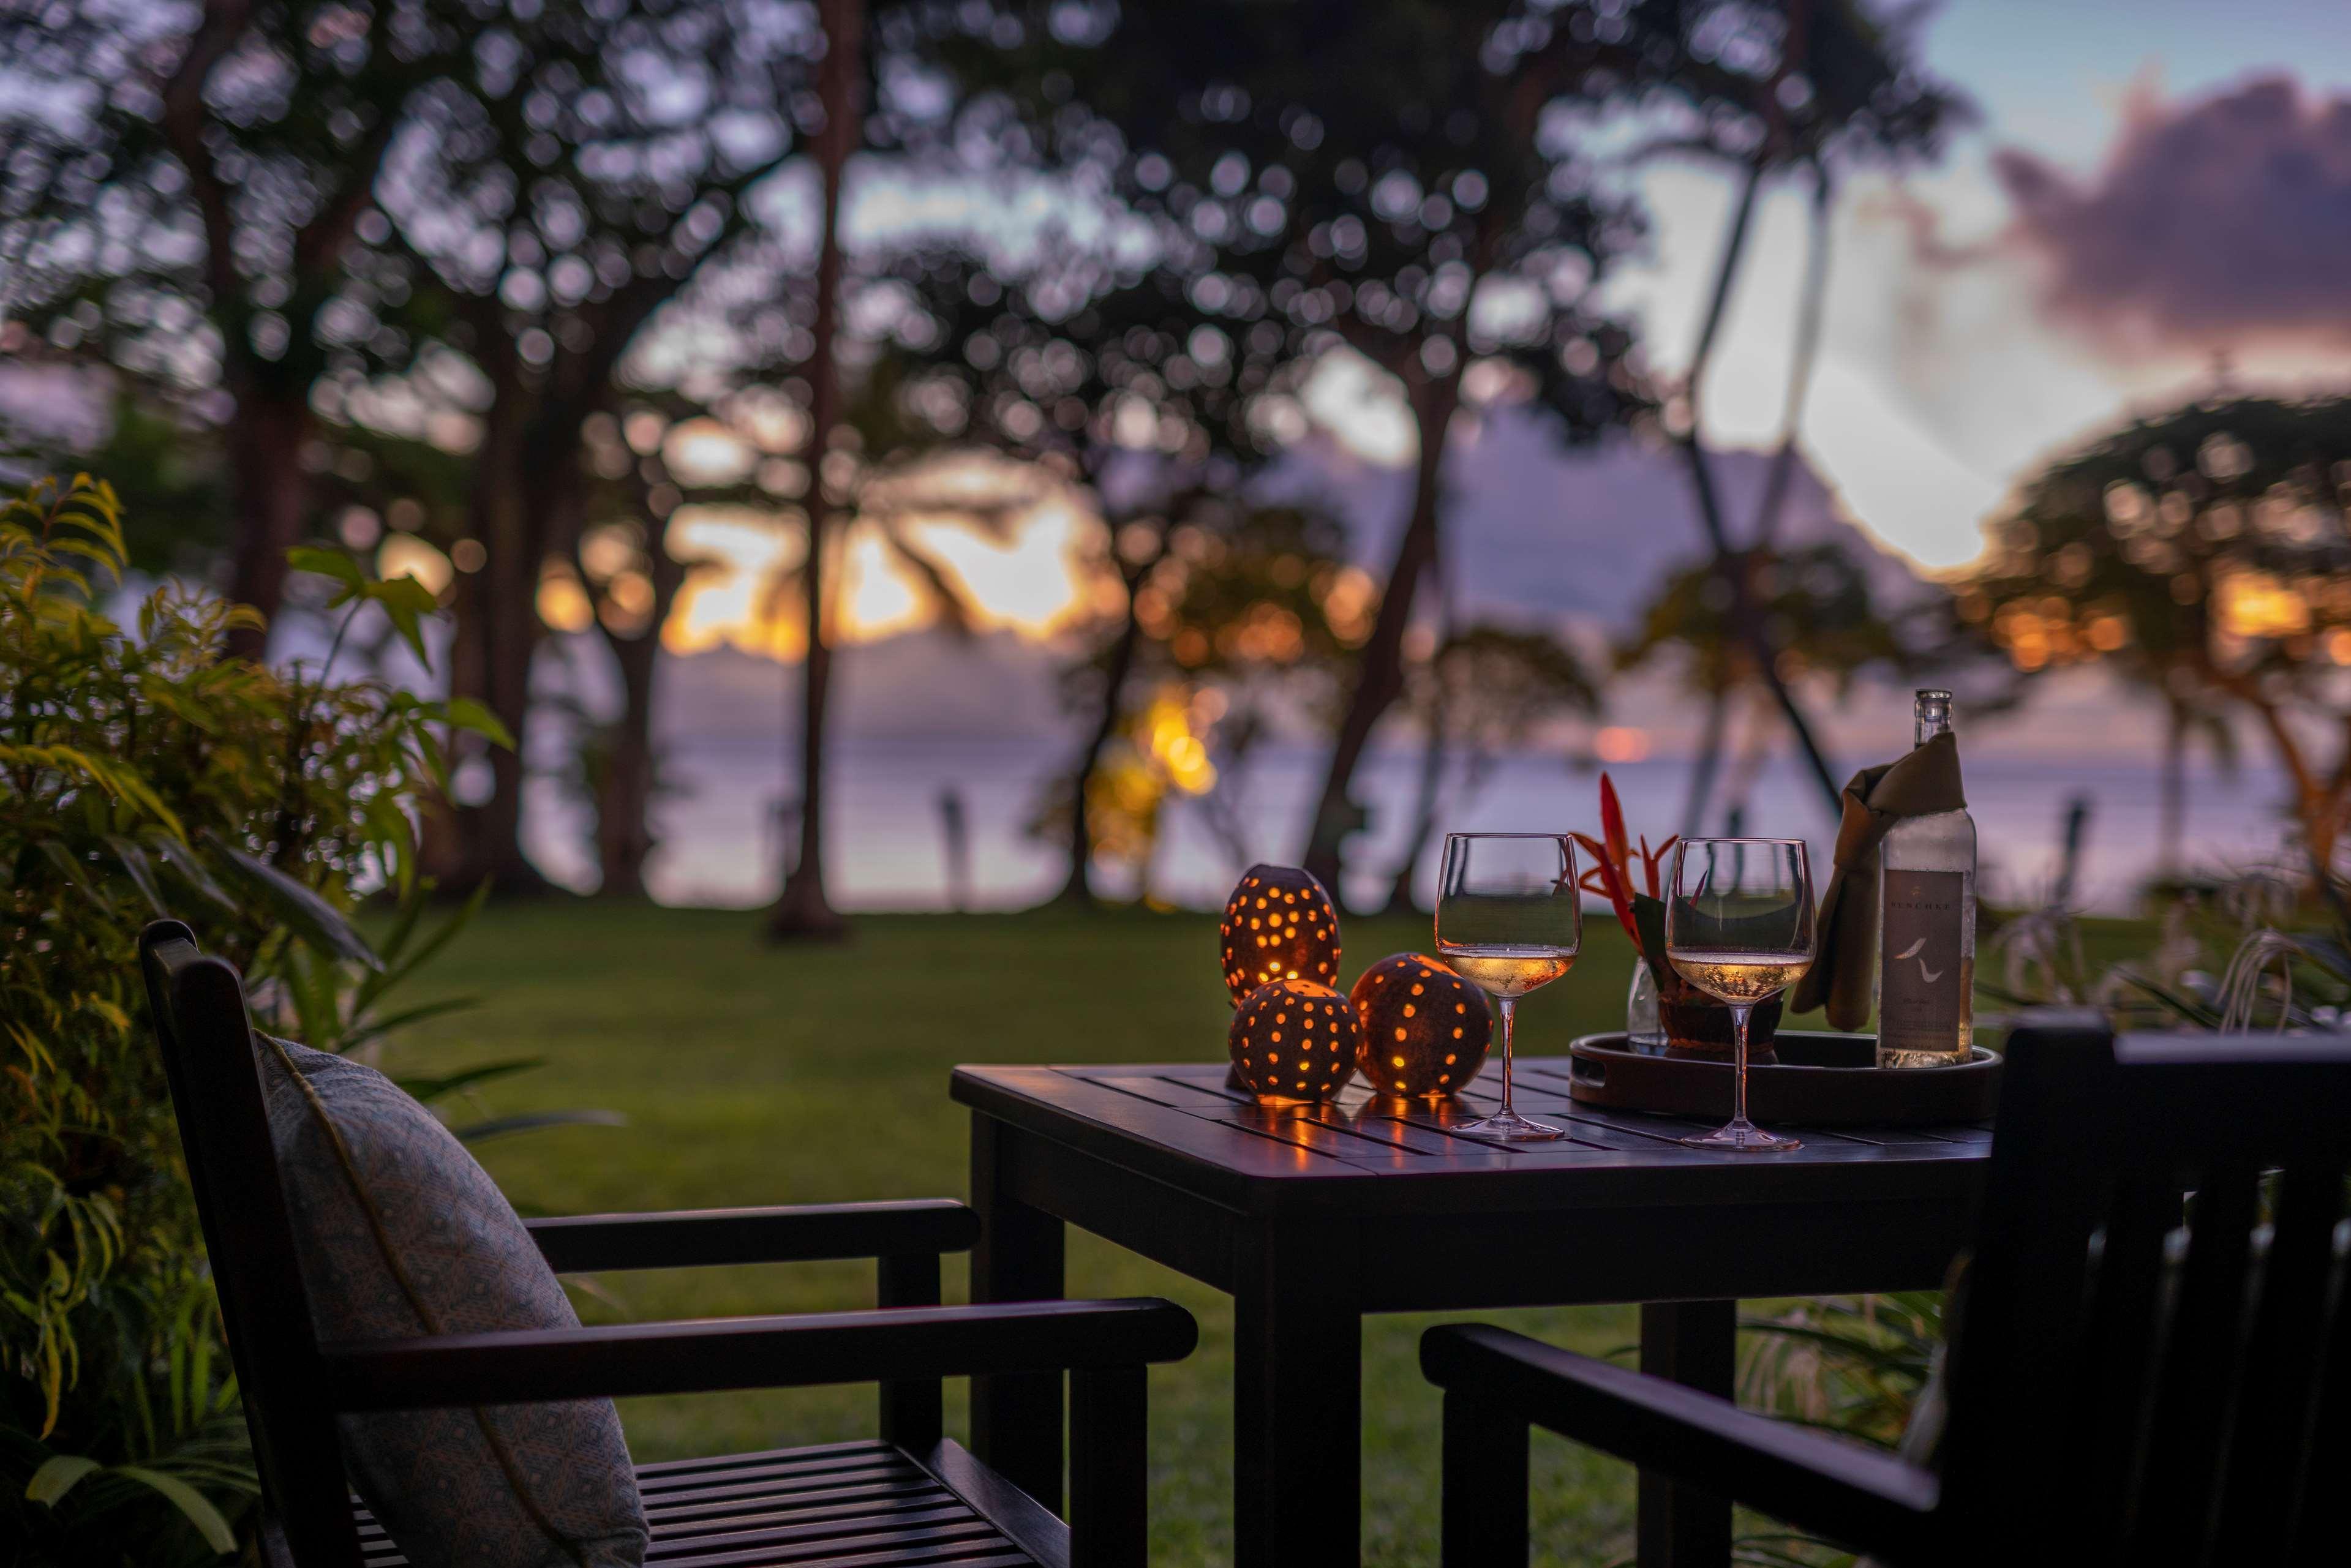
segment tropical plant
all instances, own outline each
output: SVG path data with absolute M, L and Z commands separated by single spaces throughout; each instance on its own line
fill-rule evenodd
M 1664 908 L 1660 878 L 1681 835 L 1668 835 L 1653 850 L 1644 833 L 1635 843 L 1628 834 L 1614 781 L 1604 771 L 1600 786 L 1600 812 L 1604 833 L 1600 839 L 1579 833 L 1573 835 L 1593 864 L 1582 873 L 1580 887 L 1605 898 L 1633 944 L 1663 985 L 1674 983 L 1676 977 L 1663 953 Z M 1633 868 L 1636 855 L 1642 869 L 1636 883 Z
M 1979 988 L 2004 1004 L 2092 1006 L 2102 1009 L 2116 1028 L 2241 1032 L 2335 1032 L 2351 1023 L 2351 920 L 2338 879 L 2324 876 L 2325 918 L 2317 920 L 2299 899 L 2303 873 L 2299 867 L 2255 864 L 2205 891 L 2178 897 L 2163 912 L 2158 943 L 2147 955 L 2101 967 L 2086 959 L 2078 918 L 2071 909 L 2051 905 L 2002 921 L 1988 945 L 1992 962 L 1980 970 Z
M 1741 1406 L 1894 1451 L 1915 1446 L 1914 1418 L 1942 1356 L 1949 1291 L 1802 1298 L 1776 1311 L 1740 1316 L 1736 1394 Z M 1741 1531 L 1732 1542 L 1731 1562 L 1739 1568 L 1855 1568 L 1855 1554 L 1797 1531 L 1768 1529 Z M 1620 1360 L 1632 1357 L 1637 1347 L 1626 1343 L 1609 1353 Z M 1610 1568 L 1633 1568 L 1629 1558 Z
M 1749 1317 L 1741 1324 L 1749 1333 L 1739 1372 L 1742 1402 L 1784 1417 L 1893 1448 L 1899 1445 L 1944 1336 L 1945 1292 L 1914 1291 L 1889 1294 L 1808 1298 L 1773 1314 Z
M 19 1563 L 175 1563 L 234 1548 L 233 1522 L 254 1495 L 253 1475 L 158 1055 L 142 1021 L 134 942 L 141 924 L 164 913 L 184 916 L 254 981 L 263 1024 L 303 1031 L 327 1048 L 363 1048 L 420 1012 L 389 1006 L 389 992 L 455 932 L 451 922 L 412 946 L 423 905 L 411 802 L 442 782 L 442 733 L 496 727 L 465 705 L 434 702 L 373 679 L 337 682 L 334 663 L 355 620 L 380 614 L 422 655 L 429 595 L 412 580 L 377 580 L 343 555 L 298 551 L 292 567 L 331 576 L 342 619 L 325 658 L 280 672 L 222 654 L 227 634 L 255 613 L 170 583 L 146 595 L 129 627 L 109 612 L 128 592 L 120 505 L 109 486 L 45 481 L 0 506 L 0 1538 L 22 1544 Z M 371 946 L 350 917 L 360 895 L 380 886 L 402 895 L 392 941 Z
M 1782 1418 L 1893 1450 L 1904 1447 L 1945 1344 L 1946 1291 L 1803 1299 L 1775 1313 L 1745 1316 L 1738 1380 L 1741 1403 Z M 1733 1561 L 1746 1568 L 1852 1568 L 1853 1554 L 1795 1531 L 1743 1532 L 1734 1542 Z

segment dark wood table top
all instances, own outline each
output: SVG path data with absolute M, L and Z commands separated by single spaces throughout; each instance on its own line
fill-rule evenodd
M 1516 1105 L 1524 1113 L 1564 1129 L 1562 1140 L 1514 1146 L 1460 1131 L 1499 1102 L 1499 1071 L 1492 1068 L 1448 1105 L 1377 1098 L 1357 1083 L 1329 1104 L 1259 1105 L 1247 1092 L 1228 1086 L 1225 1063 L 1095 1066 L 963 1066 L 954 1072 L 953 1098 L 987 1116 L 1243 1213 L 1385 1214 L 1520 1209 L 1560 1204 L 1642 1205 L 1838 1202 L 1945 1197 L 1980 1181 L 1991 1138 L 1989 1123 L 1934 1127 L 1800 1129 L 1803 1147 L 1786 1155 L 1735 1155 L 1687 1148 L 1675 1142 L 1707 1123 L 1581 1105 L 1570 1100 L 1567 1060 L 1530 1058 L 1516 1064 Z

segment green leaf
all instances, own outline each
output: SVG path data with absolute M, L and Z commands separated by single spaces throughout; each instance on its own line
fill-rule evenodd
M 518 1114 L 492 1119 L 450 1129 L 460 1143 L 475 1144 L 520 1133 L 566 1125 L 626 1126 L 628 1119 L 617 1112 L 600 1110 L 574 1110 Z
M 466 900 L 436 928 L 430 933 L 416 948 L 382 970 L 379 976 L 362 979 L 356 1004 L 362 1009 L 371 1006 L 374 999 L 406 979 L 440 952 L 484 906 L 492 886 L 486 878 Z
M 413 936 L 424 912 L 429 890 L 418 891 L 412 885 L 403 888 L 397 905 L 393 924 L 375 943 L 376 951 L 388 964 L 397 959 Z M 371 816 L 375 806 L 389 800 L 389 796 L 381 796 L 371 806 Z
M 430 663 L 421 627 L 421 618 L 436 611 L 439 604 L 434 594 L 411 574 L 371 583 L 363 590 L 363 596 L 381 606 L 401 637 L 422 664 Z
M 169 917 L 170 912 L 162 897 L 151 863 L 144 851 L 132 840 L 114 834 L 105 841 L 123 870 L 158 917 Z
M 381 968 L 381 962 L 365 939 L 340 913 L 319 894 L 263 861 L 214 836 L 208 841 L 225 860 L 228 869 L 250 890 L 266 899 L 284 924 L 313 951 L 359 963 L 371 970 Z
M 357 1021 L 342 1034 L 341 1050 L 349 1051 L 377 1038 L 435 1017 L 479 1007 L 483 998 L 469 995 L 444 998 L 423 1004 L 378 1019 L 367 1019 Z
M 37 846 L 73 887 L 85 894 L 97 895 L 88 877 L 86 866 L 65 843 L 57 840 L 44 838 Z
M 2161 984 L 2151 977 L 2126 967 L 2118 967 L 2115 972 L 2126 983 L 2137 987 L 2171 1011 L 2207 1030 L 2219 1031 L 2223 1020 L 2220 1015 L 2185 993 Z
M 36 1470 L 24 1494 L 28 1500 L 53 1507 L 80 1480 L 102 1468 L 98 1461 L 83 1456 L 58 1454 L 48 1458 Z
M 495 1080 L 534 1069 L 544 1064 L 543 1058 L 502 1061 L 444 1075 L 395 1077 L 392 1081 L 396 1086 L 421 1103 L 427 1103 Z
M 173 1476 L 135 1466 L 117 1466 L 110 1472 L 147 1485 L 174 1505 L 191 1521 L 215 1552 L 227 1555 L 237 1549 L 234 1531 L 215 1506 L 193 1488 Z
M 307 547 L 298 547 L 287 551 L 287 559 L 293 570 L 329 577 L 343 586 L 329 601 L 328 608 L 335 608 L 360 596 L 366 590 L 368 580 L 365 570 L 354 558 L 340 551 Z
M 280 977 L 286 996 L 291 1000 L 301 1038 L 314 1049 L 340 1053 L 350 1043 L 340 1037 L 337 999 L 339 971 L 331 957 L 318 957 L 298 947 L 287 951 Z
M 1630 902 L 1641 936 L 1641 948 L 1653 971 L 1663 973 L 1666 967 L 1661 962 L 1665 950 L 1664 928 L 1666 906 L 1662 901 L 1639 893 L 1632 893 Z
M 396 863 L 396 878 L 403 920 L 413 924 L 412 906 L 422 905 L 415 888 L 417 862 L 415 829 L 392 790 L 376 793 L 364 809 L 364 821 L 383 862 Z M 397 952 L 400 939 L 388 939 L 380 949 L 388 956 Z
M 236 901 L 221 886 L 191 847 L 158 831 L 151 831 L 148 837 L 149 846 L 159 860 L 193 891 L 224 909 L 234 911 L 237 908 Z
M 53 539 L 48 547 L 51 554 L 60 556 L 70 555 L 88 559 L 99 565 L 110 575 L 119 574 L 121 568 L 120 553 L 108 546 L 69 538 Z
M 499 746 L 511 750 L 516 746 L 512 735 L 493 712 L 475 699 L 456 696 L 444 704 L 444 715 L 452 727 L 479 734 Z

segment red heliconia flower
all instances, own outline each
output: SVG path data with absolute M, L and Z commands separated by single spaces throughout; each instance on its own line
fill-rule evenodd
M 1623 926 L 1638 946 L 1640 936 L 1631 902 L 1635 890 L 1633 850 L 1627 837 L 1620 800 L 1606 772 L 1601 778 L 1601 816 L 1604 838 L 1598 841 L 1581 833 L 1572 835 L 1594 863 L 1579 883 L 1585 890 L 1606 897 Z M 1645 835 L 1637 842 L 1646 895 L 1654 899 L 1661 897 L 1660 867 L 1678 841 L 1678 835 L 1671 835 L 1652 851 Z
M 1621 804 L 1609 775 L 1604 771 L 1601 778 L 1601 819 L 1608 858 L 1619 874 L 1629 880 L 1629 851 Z

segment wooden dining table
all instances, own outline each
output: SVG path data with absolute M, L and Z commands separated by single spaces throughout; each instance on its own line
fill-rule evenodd
M 1554 1142 L 1506 1145 L 1462 1130 L 1496 1103 L 1494 1071 L 1442 1105 L 1374 1098 L 1359 1087 L 1327 1104 L 1264 1105 L 1228 1082 L 1226 1064 L 960 1067 L 952 1096 L 971 1110 L 971 1200 L 984 1225 L 971 1275 L 973 1301 L 1044 1300 L 1063 1294 L 1064 1226 L 1075 1225 L 1234 1297 L 1235 1556 L 1239 1568 L 1353 1568 L 1361 1539 L 1361 1320 L 1365 1313 L 1640 1302 L 1643 1370 L 1722 1396 L 1733 1392 L 1739 1299 L 1935 1288 L 1970 1234 L 1987 1163 L 1989 1124 L 1805 1130 L 1801 1151 L 1746 1157 L 1680 1146 L 1695 1123 L 1575 1103 L 1566 1059 L 1527 1059 L 1517 1064 L 1517 1107 L 1566 1131 Z M 975 1381 L 973 1430 L 978 1454 L 1034 1497 L 1058 1500 L 1063 1466 L 1060 1380 L 1049 1375 Z M 1729 1504 L 1645 1475 L 1639 1483 L 1638 1561 L 1646 1568 L 1719 1568 L 1731 1551 Z

